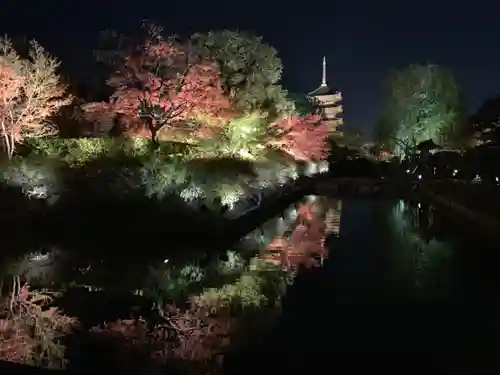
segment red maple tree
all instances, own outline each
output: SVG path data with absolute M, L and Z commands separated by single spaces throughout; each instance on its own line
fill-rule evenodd
M 202 59 L 193 51 L 188 43 L 182 43 L 173 38 L 164 39 L 154 30 L 145 42 L 126 53 L 122 59 L 115 62 L 116 70 L 106 83 L 115 90 L 107 103 L 90 103 L 84 107 L 88 119 L 94 121 L 109 118 L 109 110 L 118 117 L 125 133 L 150 136 L 154 142 L 158 141 L 159 133 L 167 137 L 179 132 L 185 132 L 196 137 L 206 137 L 210 135 L 206 128 L 211 126 L 217 129 L 216 122 L 205 121 L 202 126 L 191 120 L 203 115 L 218 116 L 229 107 L 229 100 L 224 94 L 220 79 L 220 72 L 216 63 Z
M 100 135 L 100 133 L 108 133 L 112 128 L 114 124 L 114 120 L 117 114 L 115 112 L 115 105 L 105 102 L 92 102 L 81 105 L 84 111 L 83 118 L 90 123 L 91 127 L 86 127 L 84 130 L 85 133 L 89 132 L 93 135 Z
M 272 137 L 269 143 L 271 146 L 276 147 L 291 155 L 296 159 L 301 160 L 318 160 L 327 158 L 327 148 L 328 150 L 327 138 L 330 132 L 328 125 L 321 121 L 321 117 L 316 115 L 298 116 L 293 115 L 279 120 L 270 124 L 270 130 Z

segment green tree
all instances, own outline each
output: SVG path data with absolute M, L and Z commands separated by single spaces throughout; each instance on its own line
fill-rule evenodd
M 481 143 L 487 143 L 500 144 L 500 95 L 499 95 L 486 99 L 476 112 L 472 114 L 468 120 L 464 123 L 463 132 L 463 138 L 472 142 L 472 144 Z
M 204 153 L 209 155 L 215 153 L 215 156 L 234 157 L 253 160 L 262 159 L 265 152 L 265 145 L 267 134 L 268 122 L 265 117 L 265 115 L 258 111 L 253 111 L 234 118 L 222 125 L 220 133 L 213 137 L 207 139 L 200 143 L 200 148 Z
M 312 101 L 307 97 L 307 95 L 299 93 L 288 93 L 288 97 L 294 104 L 295 109 L 296 113 L 302 116 L 308 115 L 316 112 L 316 108 Z
M 438 144 L 445 144 L 453 141 L 460 132 L 459 128 L 463 121 L 463 100 L 459 86 L 455 78 L 451 72 L 441 67 L 434 65 L 412 65 L 404 69 L 393 72 L 390 76 L 387 83 L 387 100 L 383 119 L 380 123 L 377 131 L 379 138 L 385 139 L 385 143 L 392 143 L 393 150 L 400 156 L 407 156 L 420 142 L 431 139 Z
M 293 102 L 287 98 L 287 94 L 280 84 L 282 73 L 282 63 L 275 48 L 263 42 L 262 37 L 255 36 L 249 33 L 227 30 L 209 32 L 205 34 L 194 34 L 191 38 L 194 46 L 206 56 L 217 61 L 220 67 L 222 80 L 225 90 L 229 92 L 234 103 L 238 109 L 243 111 L 260 110 L 266 111 L 271 115 L 277 115 L 284 112 L 290 112 L 294 110 Z

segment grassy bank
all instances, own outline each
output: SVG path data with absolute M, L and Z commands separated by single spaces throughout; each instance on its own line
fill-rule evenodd
M 2 255 L 7 257 L 35 251 L 48 245 L 65 248 L 72 247 L 75 253 L 89 255 L 120 251 L 121 258 L 112 260 L 126 262 L 127 254 L 152 253 L 155 257 L 165 253 L 165 244 L 167 239 L 172 253 L 203 252 L 212 247 L 217 248 L 228 221 L 221 211 L 226 210 L 235 216 L 245 211 L 246 199 L 253 195 L 279 190 L 283 184 L 296 177 L 297 167 L 289 161 L 268 159 L 253 161 L 214 155 L 208 157 L 203 147 L 163 141 L 158 147 L 152 147 L 151 142 L 141 138 L 100 138 L 65 139 L 58 138 L 30 140 L 13 160 L 5 160 L 0 167 L 0 208 L 9 214 L 0 217 L 5 232 L 18 233 L 20 227 L 31 236 L 5 236 L 7 250 Z

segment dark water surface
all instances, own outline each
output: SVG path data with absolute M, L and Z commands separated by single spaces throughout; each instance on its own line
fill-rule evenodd
M 303 372 L 358 374 L 372 372 L 405 374 L 422 373 L 485 374 L 498 373 L 496 363 L 500 333 L 497 328 L 500 315 L 500 250 L 490 232 L 487 238 L 484 231 L 451 212 L 433 206 L 423 201 L 381 200 L 343 200 L 341 207 L 340 234 L 326 238 L 329 256 L 322 267 L 301 271 L 289 289 L 283 303 L 283 313 L 277 329 L 270 334 L 266 344 L 241 355 L 228 356 L 227 373 L 241 374 Z M 97 265 L 95 274 L 88 275 L 85 267 L 82 277 L 90 286 L 94 276 L 99 285 L 111 278 L 110 285 L 123 280 L 124 271 L 115 276 L 108 272 L 111 266 L 121 270 L 112 261 Z M 294 218 L 279 218 L 270 221 L 258 231 L 259 237 L 273 237 L 284 232 L 286 226 L 294 222 Z M 117 254 L 117 260 L 129 265 L 127 290 L 137 286 L 131 281 L 142 279 L 132 272 L 140 266 L 130 260 L 136 253 Z M 307 200 L 303 205 L 323 205 L 319 211 L 328 212 L 337 201 L 327 198 Z M 87 265 L 88 259 L 76 259 L 72 254 L 70 264 Z M 257 248 L 256 241 L 247 244 L 250 249 Z M 66 267 L 74 277 L 75 267 Z M 99 251 L 87 252 L 91 256 Z M 92 310 L 98 310 L 94 303 Z
M 252 354 L 251 365 L 239 369 L 239 373 L 262 371 L 317 371 L 347 374 L 377 371 L 388 373 L 438 373 L 471 374 L 490 373 L 494 372 L 499 333 L 496 328 L 500 312 L 498 301 L 500 297 L 500 259 L 494 242 L 485 243 L 478 231 L 452 214 L 420 202 L 386 201 L 365 201 L 343 201 L 340 236 L 328 238 L 329 258 L 321 269 L 301 271 L 285 299 L 282 319 L 279 329 L 271 335 L 267 346 Z

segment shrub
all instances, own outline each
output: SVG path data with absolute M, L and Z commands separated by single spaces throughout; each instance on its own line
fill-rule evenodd
M 61 182 L 58 177 L 54 163 L 49 163 L 45 160 L 35 157 L 27 159 L 16 157 L 10 163 L 2 165 L 0 172 L 0 179 L 6 185 L 20 188 L 25 195 L 31 198 L 56 198 L 61 191 Z
M 227 158 L 199 159 L 195 146 L 171 142 L 161 142 L 158 149 L 153 149 L 150 141 L 143 138 L 75 138 L 71 139 L 49 138 L 28 139 L 20 155 L 14 162 L 4 167 L 3 178 L 7 183 L 20 185 L 31 194 L 40 194 L 42 184 L 46 188 L 63 190 L 75 181 L 77 187 L 83 182 L 95 188 L 110 190 L 114 193 L 141 192 L 147 196 L 162 199 L 172 194 L 179 195 L 187 202 L 202 199 L 212 200 L 217 197 L 221 197 L 224 204 L 231 204 L 246 194 L 246 187 L 257 178 L 252 162 L 243 160 Z
M 170 194 L 180 194 L 181 189 L 189 182 L 189 173 L 187 169 L 178 158 L 163 159 L 157 158 L 153 156 L 145 163 L 140 168 L 140 173 L 141 179 L 140 183 L 144 189 L 147 196 L 161 199 Z
M 147 279 L 147 284 L 145 285 L 146 295 L 156 301 L 165 300 L 178 300 L 179 296 L 185 296 L 190 286 L 203 280 L 205 276 L 205 270 L 193 264 L 189 264 L 181 268 L 164 265 L 157 267 L 150 267 Z
M 45 292 L 29 292 L 29 285 L 19 286 L 19 278 L 14 278 L 15 282 L 12 291 L 9 296 L 1 299 L 0 304 L 0 360 L 49 368 L 58 369 L 66 368 L 65 347 L 60 340 L 76 325 L 76 320 L 64 315 L 56 308 L 47 306 L 51 301 L 51 295 Z
M 238 311 L 250 308 L 258 308 L 273 307 L 276 305 L 278 297 L 282 294 L 283 289 L 281 269 L 269 263 L 258 258 L 252 258 L 248 267 L 245 268 L 238 279 L 233 283 L 224 285 L 220 288 L 210 288 L 206 290 L 200 295 L 192 297 L 192 301 L 195 305 L 212 309 L 222 306 L 229 307 Z
M 91 329 L 91 334 L 96 340 L 110 342 L 116 350 L 116 365 L 123 369 L 121 373 L 137 373 L 138 367 L 144 374 L 162 370 L 174 371 L 175 373 L 196 374 L 216 373 L 220 371 L 222 363 L 221 353 L 228 347 L 231 324 L 231 319 L 228 314 L 224 314 L 220 310 L 216 316 L 210 315 L 207 311 L 195 307 L 185 310 L 178 309 L 175 305 L 166 305 L 158 309 L 160 320 L 153 324 L 138 319 L 128 320 L 121 320 L 106 324 L 102 327 L 95 327 Z

